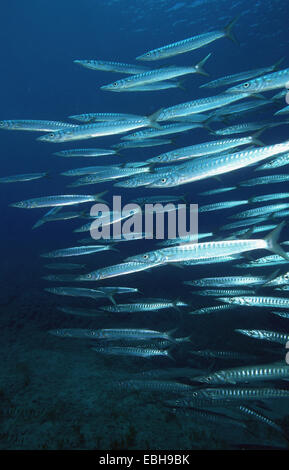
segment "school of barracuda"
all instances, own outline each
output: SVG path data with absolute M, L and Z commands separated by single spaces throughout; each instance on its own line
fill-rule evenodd
M 135 255 L 123 258 L 121 262 L 88 271 L 85 264 L 64 261 L 67 256 L 73 262 L 75 256 L 97 256 L 97 251 L 118 250 L 121 254 L 120 242 L 144 240 L 152 236 L 143 232 L 132 234 L 131 238 L 96 242 L 92 237 L 40 254 L 45 258 L 62 258 L 43 266 L 50 271 L 43 279 L 53 282 L 63 282 L 65 286 L 47 287 L 45 291 L 55 295 L 92 299 L 98 303 L 95 309 L 69 306 L 59 307 L 68 326 L 48 332 L 60 338 L 92 340 L 87 344 L 95 354 L 112 356 L 117 361 L 138 359 L 140 366 L 162 356 L 163 368 L 128 375 L 123 381 L 112 381 L 111 387 L 124 395 L 136 390 L 154 393 L 161 406 L 175 414 L 214 423 L 222 429 L 224 425 L 245 427 L 249 419 L 270 427 L 283 439 L 288 439 L 279 421 L 283 416 L 272 406 L 278 401 L 289 403 L 289 367 L 285 362 L 286 345 L 289 340 L 285 322 L 289 319 L 289 275 L 288 270 L 289 256 L 285 244 L 279 244 L 278 239 L 289 213 L 289 193 L 283 188 L 259 194 L 259 185 L 287 182 L 289 173 L 255 176 L 256 171 L 269 171 L 289 164 L 289 140 L 273 144 L 261 142 L 268 129 L 287 125 L 288 106 L 282 105 L 289 76 L 289 68 L 280 69 L 282 61 L 276 56 L 276 63 L 223 77 L 214 77 L 200 86 L 208 95 L 185 102 L 172 103 L 148 116 L 123 113 L 95 112 L 69 116 L 70 122 L 35 120 L 5 120 L 0 122 L 0 130 L 44 132 L 38 139 L 39 143 L 66 143 L 106 136 L 124 135 L 119 143 L 103 148 L 78 148 L 58 149 L 53 155 L 72 159 L 113 158 L 114 163 L 76 167 L 61 173 L 66 178 L 81 177 L 66 186 L 72 188 L 111 182 L 111 186 L 126 188 L 128 200 L 142 205 L 148 203 L 193 202 L 193 196 L 170 194 L 169 189 L 215 177 L 247 167 L 251 168 L 252 178 L 240 182 L 236 172 L 232 186 L 215 188 L 200 193 L 199 213 L 217 211 L 223 219 L 218 233 L 199 233 L 199 242 L 192 237 L 165 240 L 146 252 L 135 251 Z M 98 60 L 74 60 L 77 65 L 91 70 L 118 73 L 126 76 L 101 87 L 105 92 L 155 92 L 183 86 L 176 78 L 190 74 L 200 74 L 205 82 L 212 53 L 206 53 L 199 62 L 186 55 L 183 66 L 175 66 L 172 61 L 167 66 L 149 67 L 152 63 L 196 50 L 226 37 L 237 43 L 233 31 L 236 18 L 223 29 L 207 32 L 143 53 L 136 58 L 136 64 Z M 10 203 L 14 208 L 49 209 L 34 223 L 33 230 L 52 221 L 85 220 L 73 232 L 88 232 L 96 219 L 108 226 L 131 217 L 135 212 L 119 213 L 109 212 L 95 217 L 83 210 L 83 204 L 105 201 L 107 194 L 98 190 L 79 194 L 71 191 Z M 193 329 L 186 325 L 187 337 L 178 337 L 178 322 L 195 321 L 201 317 L 208 325 L 213 315 L 233 315 L 238 308 L 241 313 L 245 309 L 253 318 L 262 307 L 264 312 L 284 320 L 284 331 L 249 328 L 247 320 L 244 329 L 240 320 L 232 331 L 248 349 L 215 350 L 192 341 Z M 200 298 L 200 308 L 193 307 L 195 300 L 190 302 L 175 297 L 172 291 L 166 298 L 146 298 L 142 292 L 137 273 L 154 269 L 162 277 L 169 264 L 177 279 L 178 267 L 187 275 L 188 298 Z M 145 161 L 115 163 L 119 152 L 138 147 L 153 148 L 151 156 Z M 153 147 L 173 144 L 166 136 L 192 131 L 192 145 L 181 148 L 173 148 L 157 155 Z M 77 287 L 76 282 L 94 282 L 128 275 L 135 278 L 135 288 L 120 286 L 104 286 L 99 282 L 93 288 Z M 168 309 L 176 311 L 175 330 L 154 330 L 153 315 Z M 70 328 L 68 315 L 102 318 L 100 327 L 93 329 Z M 47 172 L 0 177 L 0 183 L 28 182 L 47 177 Z M 272 121 L 248 120 L 242 117 L 264 107 L 272 111 Z M 184 346 L 188 359 L 188 367 L 177 367 L 175 356 Z M 136 328 L 134 321 L 147 314 L 151 315 L 152 328 Z M 207 275 L 211 265 L 216 267 L 226 262 L 227 276 Z M 204 142 L 197 142 L 195 131 L 198 127 L 205 129 L 213 136 Z M 131 201 L 129 191 L 142 186 L 148 194 Z M 115 328 L 105 328 L 104 314 L 115 320 Z M 165 188 L 166 194 L 151 195 L 147 188 Z M 270 272 L 248 272 L 249 268 L 274 267 Z M 206 197 L 224 194 L 225 198 L 207 204 Z M 129 315 L 130 328 L 121 327 L 123 315 Z M 245 195 L 249 186 L 256 186 L 254 197 Z M 250 348 L 254 341 L 254 349 L 260 344 L 260 354 L 251 354 Z M 216 95 L 215 88 L 230 86 Z M 201 266 L 208 266 L 205 276 L 201 275 Z M 197 278 L 190 280 L 194 264 Z M 227 197 L 239 190 L 243 196 Z M 237 211 L 228 217 L 225 211 L 229 209 Z M 75 210 L 67 211 L 64 206 L 74 206 Z M 223 127 L 214 131 L 214 122 Z M 274 90 L 279 90 L 277 96 L 269 93 Z M 240 118 L 242 122 L 230 122 Z M 223 368 L 224 361 L 230 366 Z

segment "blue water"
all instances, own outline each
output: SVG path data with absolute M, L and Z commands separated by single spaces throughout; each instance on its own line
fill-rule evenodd
M 228 313 L 193 320 L 174 312 L 141 314 L 135 319 L 125 316 L 118 320 L 103 317 L 99 320 L 66 316 L 56 310 L 57 305 L 94 306 L 93 301 L 76 300 L 49 295 L 42 289 L 49 284 L 40 278 L 46 273 L 39 255 L 43 252 L 72 245 L 79 239 L 71 231 L 80 225 L 78 220 L 46 224 L 35 232 L 30 229 L 42 214 L 41 210 L 22 211 L 9 207 L 10 203 L 24 199 L 64 192 L 66 182 L 59 172 L 75 167 L 125 161 L 143 160 L 162 152 L 167 146 L 123 151 L 121 157 L 101 157 L 97 159 L 63 159 L 51 155 L 54 151 L 73 147 L 36 142 L 36 133 L 2 131 L 0 176 L 47 171 L 50 177 L 29 183 L 2 185 L 0 202 L 2 219 L 0 235 L 1 279 L 0 307 L 1 311 L 1 346 L 3 361 L 3 374 L 0 387 L 2 420 L 0 424 L 1 448 L 42 449 L 74 448 L 93 449 L 127 448 L 150 449 L 229 448 L 239 443 L 275 445 L 282 438 L 265 426 L 249 422 L 248 427 L 253 433 L 236 431 L 236 435 L 223 435 L 222 425 L 214 427 L 209 423 L 194 424 L 193 419 L 171 415 L 161 402 L 146 394 L 120 393 L 105 385 L 140 370 L 168 367 L 168 363 L 160 359 L 149 363 L 139 360 L 97 356 L 80 340 L 69 342 L 48 335 L 48 329 L 62 328 L 139 327 L 168 330 L 178 327 L 178 336 L 192 335 L 194 348 L 240 350 L 255 348 L 263 361 L 272 362 L 277 359 L 274 354 L 261 357 L 263 348 L 233 333 L 233 328 L 265 328 L 288 332 L 286 320 L 275 318 L 265 311 L 238 312 L 234 318 Z M 240 46 L 224 38 L 204 48 L 172 58 L 160 64 L 194 65 L 208 53 L 213 52 L 206 66 L 212 80 L 224 75 L 271 65 L 284 56 L 283 69 L 288 66 L 288 25 L 289 9 L 287 1 L 202 1 L 106 0 L 78 2 L 74 0 L 31 0 L 27 2 L 12 0 L 1 7 L 0 29 L 1 51 L 1 85 L 0 89 L 1 119 L 29 119 L 68 120 L 69 115 L 91 112 L 121 112 L 148 115 L 161 108 L 218 92 L 198 88 L 205 80 L 202 76 L 188 75 L 184 81 L 185 91 L 179 89 L 150 93 L 112 93 L 100 91 L 100 86 L 111 82 L 118 75 L 84 69 L 73 63 L 74 59 L 99 59 L 133 63 L 135 58 L 146 51 L 193 35 L 223 27 L 235 16 L 240 15 L 235 30 Z M 184 298 L 193 308 L 211 304 L 209 300 L 194 296 L 183 286 L 182 281 L 217 274 L 228 274 L 228 266 L 209 265 L 199 270 L 164 267 L 151 272 L 127 276 L 103 285 L 137 286 L 148 297 Z M 127 256 L 150 249 L 152 245 L 137 242 L 133 244 L 120 244 L 118 253 L 105 252 L 83 262 L 93 269 L 121 262 Z M 220 182 L 210 179 L 171 190 L 151 190 L 150 194 L 186 194 L 190 203 L 201 203 L 198 192 L 220 186 Z M 110 182 L 77 192 L 90 193 L 110 190 L 108 202 L 112 194 L 122 195 L 126 203 L 149 192 L 145 189 L 115 191 Z M 199 223 L 199 232 L 216 231 L 226 221 L 223 213 L 201 215 Z M 207 131 L 198 129 L 177 136 L 174 145 L 180 147 L 209 140 Z M 262 138 L 267 145 L 288 139 L 287 125 L 266 131 Z M 222 176 L 222 185 L 228 186 L 253 176 L 252 167 Z M 82 142 L 80 147 L 92 146 L 107 148 L 120 140 L 117 136 Z M 283 402 L 273 416 L 288 430 L 289 405 Z M 190 346 L 176 352 L 176 367 L 189 366 Z M 241 120 L 272 120 L 272 109 L 244 115 Z M 258 193 L 288 191 L 287 183 L 281 186 L 259 187 Z M 205 361 L 194 361 L 193 366 L 205 370 L 210 364 Z M 206 203 L 227 199 L 222 195 L 217 199 L 206 198 Z M 284 229 L 281 239 L 288 240 L 288 229 Z M 228 363 L 218 361 L 217 368 L 227 367 Z M 245 194 L 255 195 L 257 191 L 251 187 Z M 286 351 L 281 350 L 278 359 L 282 361 Z M 239 190 L 236 197 L 244 198 L 243 190 Z

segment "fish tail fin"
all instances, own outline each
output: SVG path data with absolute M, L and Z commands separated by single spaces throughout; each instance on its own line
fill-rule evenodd
M 177 300 L 179 299 L 175 300 L 172 302 L 173 306 L 173 308 L 179 312 L 181 311 L 181 310 L 178 305 L 179 300 Z
M 120 250 L 116 247 L 110 244 L 108 249 L 111 251 L 119 252 Z
M 161 129 L 161 127 L 157 120 L 161 114 L 163 110 L 163 108 L 160 109 L 154 113 L 148 116 L 148 118 L 150 122 L 150 126 L 157 129 Z
M 176 359 L 173 357 L 172 352 L 173 348 L 174 350 L 174 346 L 171 346 L 170 348 L 165 351 L 167 352 L 166 356 L 175 362 L 176 362 Z
M 102 196 L 103 196 L 108 193 L 108 191 L 104 191 L 104 192 L 99 193 L 95 195 L 94 194 L 95 201 L 106 203 L 106 202 L 103 198 L 102 200 Z
M 173 340 L 174 340 L 173 336 L 172 336 L 175 332 L 176 334 L 176 332 L 178 328 L 175 328 L 171 330 L 165 332 L 168 337 Z
M 178 81 L 177 87 L 186 92 L 187 92 L 187 90 L 185 86 L 184 85 L 184 80 L 179 80 L 181 81 Z
M 279 269 L 277 269 L 266 278 L 263 284 L 261 284 L 261 287 L 270 285 L 271 281 L 274 281 L 279 275 L 281 270 Z
M 277 71 L 279 69 L 279 65 L 284 61 L 284 57 L 282 57 L 282 58 L 278 60 L 274 65 L 273 63 L 273 71 Z
M 206 76 L 209 76 L 209 74 L 205 71 L 203 67 L 212 54 L 210 52 L 208 55 L 197 64 L 194 67 L 196 71 L 196 73 Z
M 190 342 L 192 341 L 192 337 L 191 336 L 187 336 L 187 337 L 178 338 L 178 342 L 182 342 L 180 343 L 186 342 Z
M 285 259 L 289 261 L 289 257 L 288 255 L 279 244 L 278 241 L 279 236 L 283 228 L 286 224 L 286 221 L 284 221 L 281 223 L 272 231 L 265 237 L 265 241 L 267 242 L 267 248 L 274 253 L 277 254 Z
M 265 145 L 259 138 L 259 136 L 263 133 L 266 128 L 264 127 L 262 128 L 252 135 L 252 142 L 256 145 L 260 146 L 264 146 Z
M 114 295 L 108 295 L 108 299 L 112 302 L 113 305 L 117 305 L 116 301 L 113 296 Z
M 236 44 L 239 45 L 239 43 L 235 36 L 233 32 L 233 28 L 235 24 L 239 19 L 239 16 L 237 16 L 225 26 L 224 31 L 226 37 L 227 37 Z

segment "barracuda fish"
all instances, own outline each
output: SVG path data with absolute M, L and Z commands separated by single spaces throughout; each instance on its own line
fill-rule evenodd
M 61 173 L 62 176 L 81 176 L 85 175 L 101 173 L 106 171 L 115 170 L 119 169 L 119 166 L 115 165 L 97 165 L 93 166 L 90 166 L 78 168 L 74 168 Z
M 277 228 L 277 224 L 274 224 L 270 225 L 265 225 L 257 227 L 253 227 L 251 230 L 252 235 L 256 233 L 267 232 L 273 230 L 276 226 Z M 240 230 L 231 234 L 230 238 L 234 238 L 239 237 L 245 235 L 249 231 L 246 229 L 242 229 L 244 230 Z
M 276 112 L 274 115 L 281 115 L 289 113 L 289 105 L 285 107 Z
M 278 255 L 271 255 L 264 257 L 254 260 L 248 261 L 247 263 L 243 263 L 238 265 L 234 265 L 237 267 L 244 268 L 250 268 L 272 266 L 289 263 L 288 262 L 288 261 L 280 256 Z
M 189 305 L 181 301 L 151 301 L 147 302 L 145 301 L 141 303 L 120 304 L 113 306 L 105 306 L 99 307 L 103 310 L 112 313 L 131 312 L 129 313 L 139 312 L 143 312 L 156 311 L 164 309 L 185 307 Z
M 159 155 L 155 157 L 148 159 L 146 163 L 162 163 L 173 162 L 192 158 L 220 153 L 224 152 L 227 150 L 252 143 L 258 144 L 257 140 L 252 136 L 238 139 L 230 139 L 213 141 L 195 145 L 173 150 Z
M 167 340 L 174 344 L 175 340 L 171 335 L 172 332 L 162 332 L 154 330 L 144 329 L 116 328 L 112 329 L 99 329 L 95 330 L 87 329 L 62 329 L 50 330 L 49 333 L 55 335 L 59 337 L 82 338 L 89 338 L 113 341 L 125 340 L 132 341 L 146 341 L 158 339 L 162 339 Z
M 122 92 L 145 92 L 156 91 L 179 88 L 184 90 L 184 88 L 181 82 L 179 81 L 168 80 L 166 81 L 159 81 L 155 83 L 146 84 L 138 86 L 135 86 L 123 89 L 115 89 L 109 91 Z
M 192 380 L 210 384 L 236 384 L 242 382 L 249 383 L 253 381 L 259 380 L 263 381 L 270 380 L 281 380 L 283 379 L 288 380 L 289 376 L 289 365 L 281 363 L 272 364 L 240 367 L 230 369 L 220 370 L 214 373 L 207 376 L 196 377 Z
M 75 120 L 79 122 L 86 123 L 100 122 L 111 121 L 119 121 L 124 119 L 126 120 L 137 119 L 141 119 L 144 117 L 138 115 L 122 113 L 84 113 L 86 114 L 74 115 L 69 116 L 69 118 Z
M 253 203 L 263 202 L 273 200 L 284 199 L 289 198 L 289 192 L 285 192 L 281 193 L 278 193 L 268 194 L 257 196 L 250 198 L 250 202 Z
M 247 210 L 234 215 L 230 216 L 230 218 L 235 219 L 241 219 L 249 217 L 262 216 L 274 213 L 277 211 L 289 208 L 289 203 L 281 203 L 279 204 L 274 204 L 266 206 L 259 207 L 252 209 Z
M 149 185 L 149 187 L 174 187 L 215 176 L 240 169 L 266 159 L 279 153 L 283 153 L 289 149 L 289 140 L 283 143 L 251 150 L 247 150 L 227 155 L 222 155 L 209 158 L 200 158 L 187 163 L 180 167 L 175 172 L 171 172 L 168 177 L 161 175 L 160 179 L 156 179 L 151 183 Z
M 239 134 L 258 130 L 262 131 L 258 135 L 266 129 L 272 127 L 274 127 L 279 124 L 274 123 L 256 122 L 251 122 L 249 123 L 243 123 L 234 125 L 223 129 L 219 129 L 215 131 L 211 131 L 214 135 L 218 135 L 223 136 L 234 134 Z
M 150 269 L 158 265 L 153 262 L 149 264 L 145 262 L 126 262 L 108 267 L 101 268 L 97 270 L 77 277 L 76 280 L 81 281 L 90 281 L 101 280 L 119 276 L 124 275 L 131 274 L 142 271 Z
M 112 91 L 119 91 L 124 90 L 128 88 L 133 88 L 144 85 L 174 78 L 188 74 L 192 74 L 197 73 L 203 75 L 208 76 L 207 72 L 203 68 L 204 65 L 210 57 L 212 53 L 210 53 L 201 61 L 197 64 L 193 66 L 182 67 L 172 66 L 162 68 L 148 71 L 122 79 L 107 85 L 101 86 L 101 90 Z
M 108 347 L 99 346 L 91 348 L 92 350 L 97 352 L 101 354 L 109 355 L 124 356 L 129 356 L 147 358 L 149 359 L 153 357 L 160 356 L 167 357 L 173 359 L 169 351 L 161 349 L 151 349 L 136 347 L 120 347 L 116 346 Z
M 256 339 L 263 340 L 271 342 L 276 342 L 282 344 L 286 344 L 289 340 L 289 335 L 287 334 L 282 333 L 273 331 L 261 330 L 252 330 L 240 329 L 236 329 L 235 331 L 249 337 Z M 280 308 L 278 304 L 273 306 Z M 287 299 L 283 299 L 281 300 L 285 300 Z
M 270 231 L 274 229 L 277 225 L 278 224 L 274 224 L 270 225 L 262 226 L 252 228 L 252 234 L 260 233 L 266 231 Z M 238 231 L 231 234 L 231 238 L 234 238 L 245 235 L 247 233 L 247 229 L 243 229 L 243 230 Z
M 51 209 L 33 225 L 32 230 L 33 230 L 41 226 L 47 222 L 46 218 L 50 216 L 58 213 L 62 208 L 63 207 L 54 207 Z
M 74 60 L 74 63 L 82 66 L 89 69 L 102 71 L 128 74 L 132 74 L 142 73 L 149 70 L 147 67 L 138 65 L 122 63 L 109 61 L 97 60 Z
M 70 274 L 71 275 L 65 274 L 52 274 L 50 275 L 42 276 L 41 279 L 46 280 L 50 282 L 74 282 L 75 280 L 75 276 Z
M 51 263 L 44 266 L 45 268 L 49 269 L 58 270 L 56 269 L 65 270 L 72 270 L 83 269 L 87 266 L 85 264 L 71 263 Z
M 55 121 L 31 120 L 5 120 L 0 122 L 0 129 L 9 130 L 34 131 L 32 132 L 39 131 L 47 131 L 47 132 L 60 130 L 65 129 L 75 128 L 78 126 L 75 124 L 67 123 Z
M 217 241 L 198 243 L 192 243 L 160 249 L 132 257 L 129 258 L 125 261 L 130 261 L 146 263 L 153 263 L 160 264 L 190 260 L 196 260 L 204 258 L 208 258 L 238 254 L 248 251 L 264 248 L 272 251 L 289 260 L 288 256 L 281 247 L 277 244 L 277 240 L 280 233 L 286 222 L 282 222 L 281 224 L 263 239 L 250 239 Z
M 89 149 L 76 149 L 64 150 L 53 153 L 53 155 L 64 157 L 94 157 L 110 155 L 115 155 L 117 151 L 110 149 L 100 149 L 93 148 Z
M 253 100 L 246 102 L 242 103 L 238 103 L 234 105 L 230 106 L 226 106 L 215 111 L 214 116 L 215 118 L 220 117 L 222 116 L 227 117 L 231 115 L 238 115 L 242 113 L 246 113 L 257 110 L 257 109 L 265 106 L 272 105 L 273 101 L 268 99 L 261 99 L 263 100 L 255 99 L 257 100 Z M 254 98 L 254 95 L 252 95 L 251 98 Z
M 173 134 L 188 131 L 194 129 L 203 127 L 202 123 L 174 123 L 172 124 L 165 125 L 158 129 L 148 129 L 144 130 L 122 137 L 122 140 L 130 140 L 134 141 L 137 140 L 148 139 L 160 136 Z
M 162 172 L 157 170 L 155 170 L 152 172 L 148 172 L 144 174 L 131 176 L 129 179 L 115 183 L 114 186 L 117 187 L 135 188 L 145 186 L 151 187 L 149 186 L 154 183 L 160 177 L 166 178 L 169 174 L 170 175 L 173 170 L 170 168 L 166 167 Z
M 146 61 L 153 61 L 175 56 L 176 55 L 198 49 L 215 41 L 220 38 L 227 37 L 236 43 L 236 40 L 233 34 L 232 29 L 238 19 L 239 18 L 234 18 L 231 22 L 227 24 L 225 28 L 223 29 L 201 34 L 196 36 L 191 37 L 187 39 L 170 44 L 147 52 L 141 55 L 136 58 L 137 60 Z
M 97 252 L 109 250 L 113 249 L 113 247 L 109 245 L 95 245 L 89 246 L 85 245 L 87 246 L 79 246 L 68 248 L 61 249 L 52 251 L 47 253 L 41 254 L 41 257 L 50 258 L 66 257 L 75 256 L 80 256 L 92 254 Z
M 289 80 L 289 67 L 287 69 L 276 71 L 272 73 L 264 75 L 260 77 L 230 88 L 225 92 L 230 93 L 243 92 L 256 93 L 262 93 L 262 92 L 276 89 L 281 88 L 285 88 Z
M 236 185 L 231 187 L 219 188 L 213 190 L 209 190 L 201 193 L 198 193 L 198 195 L 205 196 L 220 194 L 222 193 L 231 191 L 237 189 Z
M 125 287 L 115 286 L 109 287 L 111 286 L 108 286 L 104 287 L 99 287 L 98 290 L 112 294 L 119 294 L 136 293 L 140 291 L 136 288 L 132 287 Z
M 199 399 L 207 400 L 211 400 L 216 404 L 218 400 L 222 400 L 224 405 L 224 401 L 235 401 L 252 400 L 259 401 L 275 399 L 288 399 L 289 395 L 289 390 L 285 390 L 273 388 L 241 388 L 237 387 L 231 388 L 221 388 L 207 388 L 199 390 L 194 390 L 187 403 L 191 403 L 193 404 L 188 406 L 194 406 L 195 400 L 201 400 Z M 181 404 L 181 398 L 178 403 Z
M 198 212 L 200 213 L 212 211 L 228 209 L 231 208 L 246 204 L 250 203 L 249 202 L 248 200 L 240 200 L 238 201 L 225 201 L 201 206 L 198 208 Z
M 247 220 L 242 220 L 228 224 L 225 225 L 221 227 L 221 230 L 231 230 L 237 228 L 244 227 L 244 226 L 248 227 L 254 225 L 267 221 L 267 217 L 260 217 L 252 219 L 254 218 L 252 218 Z
M 220 305 L 222 306 L 205 307 L 198 309 L 188 313 L 192 315 L 203 315 L 212 314 L 220 311 L 229 310 L 233 308 L 235 308 L 229 305 Z M 203 352 L 209 352 L 207 351 L 193 351 L 192 354 L 196 354 L 198 352 L 202 353 Z
M 254 356 L 246 354 L 236 352 L 228 351 L 220 351 L 204 350 L 200 350 L 198 351 L 191 351 L 191 354 L 209 359 L 213 359 L 232 360 L 253 360 L 251 359 L 255 357 Z
M 169 195 L 167 196 L 163 195 L 159 195 L 157 196 L 142 196 L 134 199 L 133 202 L 142 205 L 146 204 L 163 203 L 170 203 L 177 202 L 181 200 L 185 202 L 186 202 L 186 199 L 184 195 Z
M 155 122 L 162 111 L 159 111 L 148 117 L 137 118 L 129 120 L 124 119 L 119 121 L 103 122 L 92 124 L 77 125 L 71 129 L 61 130 L 46 134 L 37 138 L 38 141 L 54 143 L 59 143 L 93 138 L 110 135 L 115 135 L 139 128 L 152 126 L 158 128 L 158 124 Z
M 228 276 L 226 277 L 217 277 L 198 279 L 200 280 L 189 281 L 189 286 L 206 287 L 223 287 L 238 286 L 263 285 L 268 281 L 268 277 L 264 276 Z
M 273 421 L 262 414 L 253 409 L 240 405 L 238 408 L 242 413 L 250 418 L 254 419 L 263 423 L 274 429 L 278 432 L 284 435 L 283 429 Z
M 225 93 L 214 96 L 205 98 L 196 99 L 192 101 L 183 103 L 163 109 L 158 117 L 157 121 L 164 121 L 174 119 L 185 116 L 189 116 L 193 114 L 200 113 L 223 107 L 229 104 L 240 100 L 248 97 L 251 93 L 235 93 L 237 94 L 229 93 Z
M 43 172 L 41 173 L 24 174 L 18 175 L 14 175 L 6 177 L 1 177 L 0 179 L 0 183 L 8 183 L 23 182 L 41 179 L 42 178 L 48 176 L 48 174 L 47 172 Z
M 194 260 L 188 261 L 184 261 L 180 263 L 181 265 L 188 266 L 192 266 L 205 264 L 209 264 L 224 263 L 234 261 L 237 259 L 239 259 L 239 255 L 233 255 L 231 256 L 217 257 L 200 259 L 196 261 Z
M 106 298 L 106 297 L 110 298 L 110 295 L 109 295 L 104 292 L 100 290 L 92 289 L 81 288 L 69 287 L 55 287 L 51 288 L 45 288 L 44 290 L 47 292 L 63 296 L 84 297 L 92 298 L 93 299 Z
M 279 174 L 277 175 L 263 176 L 247 180 L 240 183 L 239 184 L 240 187 L 249 187 L 259 185 L 268 184 L 281 183 L 289 181 L 289 175 Z
M 79 212 L 75 212 L 71 211 L 71 212 L 66 211 L 68 212 L 59 213 L 46 216 L 46 222 L 60 221 L 69 220 L 82 217 L 83 215 L 83 213 Z
M 91 231 L 92 239 L 95 231 L 98 235 L 98 232 L 99 227 L 107 226 L 115 223 L 120 222 L 136 214 L 141 212 L 141 208 L 136 207 L 136 208 L 128 211 L 116 212 L 116 211 L 103 214 L 102 216 L 98 216 L 92 221 L 74 230 L 75 233 L 82 233 L 87 231 Z
M 206 233 L 200 233 L 186 236 L 182 237 L 177 237 L 179 238 L 165 240 L 159 243 L 160 246 L 171 246 L 181 244 L 179 243 L 197 242 L 198 240 L 213 236 L 213 232 L 210 232 Z
M 168 382 L 156 380 L 141 380 L 132 379 L 124 381 L 120 381 L 114 384 L 118 389 L 126 390 L 141 391 L 153 392 L 164 393 L 183 394 L 183 393 L 187 394 L 193 391 L 194 387 L 185 384 L 174 382 Z
M 86 308 L 63 307 L 59 307 L 58 305 L 57 310 L 58 310 L 64 313 L 71 315 L 83 316 L 88 317 L 98 317 L 104 313 L 96 309 Z
M 253 293 L 251 289 L 250 290 L 238 289 L 240 290 L 228 289 L 210 289 L 208 290 L 196 291 L 192 292 L 193 295 L 208 296 L 217 297 L 221 295 L 224 295 L 233 297 L 239 295 L 250 295 Z
M 281 291 L 286 291 L 286 293 L 289 289 L 288 286 L 289 288 L 289 286 L 286 285 L 278 288 L 276 288 L 276 290 Z
M 252 79 L 271 72 L 278 70 L 279 66 L 283 59 L 280 60 L 271 66 L 243 72 L 235 74 L 225 76 L 212 81 L 200 86 L 200 88 L 213 88 L 228 85 L 233 83 L 237 83 L 242 81 Z
M 255 171 L 260 171 L 272 169 L 277 168 L 288 165 L 289 163 L 289 154 L 288 152 L 284 154 L 262 165 L 258 167 L 257 167 Z
M 158 146 L 163 145 L 167 145 L 172 143 L 172 140 L 166 139 L 146 138 L 145 140 L 129 141 L 121 142 L 112 146 L 114 148 L 118 150 L 122 150 L 132 148 L 141 148 Z
M 71 187 L 77 187 L 82 186 L 99 183 L 127 177 L 145 173 L 150 173 L 151 170 L 150 167 L 141 167 L 139 168 L 120 168 L 108 170 L 89 175 L 81 178 L 68 186 Z
M 289 299 L 280 297 L 273 297 L 253 296 L 247 297 L 239 297 L 223 298 L 219 298 L 220 301 L 231 304 L 243 306 L 263 307 L 288 308 L 289 306 Z
M 78 204 L 98 201 L 99 202 L 106 202 L 102 198 L 103 195 L 106 194 L 106 191 L 95 195 L 64 195 L 50 196 L 31 199 L 10 204 L 10 206 L 20 208 L 30 209 L 39 208 L 63 206 L 68 206 Z

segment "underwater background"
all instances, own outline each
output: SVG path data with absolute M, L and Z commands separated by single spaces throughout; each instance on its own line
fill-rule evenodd
M 76 220 L 46 224 L 36 230 L 30 230 L 42 211 L 19 211 L 9 206 L 11 202 L 41 196 L 65 193 L 61 172 L 82 164 L 81 159 L 60 159 L 51 153 L 64 147 L 37 142 L 33 133 L 1 132 L 0 176 L 47 171 L 50 177 L 34 182 L 0 186 L 1 227 L 0 232 L 1 270 L 0 310 L 1 360 L 0 393 L 0 449 L 228 449 L 240 444 L 263 445 L 286 445 L 274 431 L 259 423 L 249 423 L 248 430 L 229 428 L 171 414 L 152 394 L 137 392 L 119 392 L 112 384 L 142 370 L 189 366 L 205 370 L 209 364 L 190 355 L 190 347 L 247 351 L 249 342 L 232 332 L 236 328 L 262 328 L 288 332 L 288 323 L 262 310 L 227 312 L 206 317 L 188 317 L 174 310 L 125 315 L 118 319 L 104 314 L 97 318 L 70 316 L 57 310 L 57 306 L 96 307 L 93 300 L 63 298 L 44 292 L 49 283 L 41 279 L 46 273 L 41 253 L 77 243 L 77 234 L 71 233 L 80 223 Z M 236 72 L 272 65 L 284 56 L 283 69 L 289 62 L 288 43 L 289 3 L 285 0 L 240 1 L 218 0 L 176 1 L 156 0 L 30 0 L 26 2 L 12 0 L 1 6 L 0 28 L 1 84 L 0 91 L 1 119 L 43 119 L 65 121 L 69 115 L 91 112 L 119 112 L 150 115 L 160 108 L 208 95 L 208 91 L 198 88 L 205 80 L 200 76 L 187 76 L 183 83 L 185 90 L 174 89 L 151 93 L 111 93 L 100 91 L 100 86 L 111 81 L 111 74 L 83 69 L 72 62 L 76 59 L 101 59 L 131 63 L 143 52 L 193 35 L 223 27 L 235 16 L 241 15 L 234 29 L 240 46 L 224 38 L 202 49 L 171 59 L 173 65 L 194 65 L 211 51 L 212 55 L 206 67 L 212 79 Z M 111 328 L 116 326 L 168 330 L 177 329 L 178 337 L 191 335 L 191 344 L 185 344 L 174 353 L 175 363 L 163 358 L 149 360 L 96 355 L 83 340 L 62 340 L 48 334 L 48 330 L 59 328 Z M 185 269 L 166 267 L 113 280 L 104 284 L 137 287 L 148 297 L 181 299 L 191 304 L 191 310 L 210 304 L 210 300 L 192 295 L 181 282 L 211 275 L 226 275 L 228 268 L 219 264 Z M 118 246 L 119 252 L 106 252 L 86 257 L 84 261 L 91 270 L 120 262 L 128 256 L 151 249 L 152 242 L 139 241 Z M 128 202 L 139 196 L 163 194 L 161 190 L 113 188 L 111 183 L 101 183 L 87 193 L 109 190 Z M 201 203 L 198 192 L 220 186 L 220 182 L 210 179 L 171 190 L 169 194 L 185 194 L 189 203 Z M 97 163 L 144 160 L 160 153 L 159 148 L 126 150 L 120 157 L 98 157 Z M 216 232 L 224 222 L 219 213 L 200 214 L 199 232 Z M 174 144 L 180 147 L 206 140 L 207 130 L 195 129 L 176 137 Z M 288 140 L 288 126 L 267 130 L 263 140 L 267 145 Z M 247 168 L 222 177 L 222 185 L 229 186 L 252 176 L 252 168 Z M 89 141 L 89 145 L 107 148 L 120 140 L 118 136 Z M 280 403 L 283 429 L 289 431 L 289 406 Z M 272 119 L 272 110 L 254 112 L 254 120 Z M 260 344 L 252 342 L 249 353 L 264 354 Z M 288 241 L 289 231 L 286 227 L 281 236 Z M 268 353 L 266 363 L 276 358 Z M 253 187 L 245 193 L 256 194 Z M 220 361 L 218 367 L 228 367 Z

